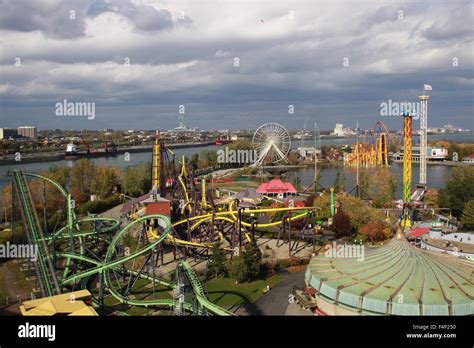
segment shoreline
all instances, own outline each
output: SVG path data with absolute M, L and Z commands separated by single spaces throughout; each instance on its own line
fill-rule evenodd
M 65 151 L 59 152 L 23 154 L 20 161 L 16 161 L 13 154 L 6 158 L 0 159 L 0 166 L 12 165 L 22 163 L 32 163 L 55 162 L 65 160 Z M 100 153 L 96 156 L 88 157 L 83 158 L 115 157 L 118 155 L 127 153 L 139 153 L 152 152 L 152 145 L 147 146 L 137 147 L 128 147 L 118 148 L 115 154 Z M 169 149 L 192 148 L 196 148 L 214 145 L 214 142 L 204 142 L 200 143 L 175 143 L 167 145 Z

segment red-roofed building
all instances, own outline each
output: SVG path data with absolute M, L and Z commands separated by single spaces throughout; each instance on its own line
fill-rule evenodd
M 161 201 L 153 202 L 147 204 L 146 207 L 145 211 L 145 215 L 160 214 L 168 216 L 170 216 L 170 202 L 167 200 L 162 199 L 164 200 Z
M 163 214 L 169 216 L 171 208 L 170 209 L 171 203 L 169 200 L 163 198 L 152 192 L 150 192 L 137 198 L 133 198 L 132 200 L 128 202 L 123 205 L 120 212 L 121 217 L 129 217 L 138 211 L 145 207 L 145 214 Z
M 462 162 L 467 163 L 474 163 L 474 154 L 470 154 L 470 155 L 464 157 L 462 161 Z
M 421 237 L 429 232 L 430 228 L 426 227 L 415 227 L 408 231 L 407 238 L 407 239 L 413 243 L 417 246 L 420 246 Z
M 256 192 L 270 196 L 278 196 L 279 198 L 283 198 L 289 196 L 298 194 L 296 188 L 292 184 L 288 182 L 284 182 L 279 179 L 274 179 L 266 183 L 263 183 L 257 188 Z
M 407 237 L 415 237 L 413 238 L 419 237 L 429 232 L 429 228 L 421 227 L 417 227 L 415 228 L 414 228 L 409 231 L 408 230 L 409 234 L 408 233 Z

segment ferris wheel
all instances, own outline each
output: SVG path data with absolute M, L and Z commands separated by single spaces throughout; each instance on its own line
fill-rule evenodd
M 254 164 L 257 166 L 267 162 L 277 163 L 283 161 L 288 161 L 287 156 L 291 147 L 291 140 L 288 132 L 282 125 L 275 123 L 268 123 L 259 127 L 255 132 L 253 138 L 253 145 L 254 149 L 257 153 L 257 158 Z

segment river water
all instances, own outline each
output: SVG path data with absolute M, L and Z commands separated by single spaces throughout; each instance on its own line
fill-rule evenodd
M 21 169 L 30 172 L 39 172 L 47 170 L 50 166 L 57 165 L 73 167 L 75 161 L 60 160 L 62 161 L 35 163 L 29 163 L 13 165 L 0 166 L 0 189 L 11 181 L 7 174 L 9 170 Z M 325 165 L 321 167 L 321 185 L 325 187 L 333 186 L 337 171 L 344 172 L 346 177 L 346 189 L 349 190 L 355 185 L 355 168 L 345 168 L 341 165 Z M 124 168 L 146 162 L 151 160 L 151 152 L 135 153 L 130 154 L 130 161 L 125 161 L 124 155 L 119 155 L 115 157 L 103 157 L 91 159 L 95 164 L 115 166 Z M 443 165 L 429 164 L 427 169 L 428 175 L 428 186 L 434 188 L 444 188 L 445 182 L 453 167 Z M 472 131 L 467 133 L 445 134 L 429 135 L 428 141 L 440 139 L 454 140 L 460 142 L 474 142 L 474 134 Z M 311 185 L 314 175 L 314 168 L 302 168 L 288 174 L 289 180 L 293 181 L 296 176 L 300 177 L 303 186 Z M 193 153 L 200 153 L 206 150 L 217 151 L 221 146 L 212 145 L 207 147 L 187 148 L 172 150 L 179 156 L 184 155 L 189 158 Z M 398 192 L 397 196 L 401 196 L 403 172 L 403 165 L 398 163 L 393 163 L 390 167 L 391 171 L 398 177 Z M 340 145 L 353 143 L 356 139 L 322 139 L 321 144 L 327 144 Z M 418 164 L 413 164 L 413 183 L 418 182 L 419 170 Z M 294 139 L 292 142 L 292 149 L 302 145 L 300 140 Z M 314 141 L 306 139 L 305 144 L 311 146 Z
M 321 166 L 321 177 L 320 184 L 324 187 L 328 188 L 334 185 L 336 175 L 339 170 L 341 176 L 344 171 L 346 179 L 346 190 L 349 191 L 356 185 L 356 168 L 348 168 L 339 164 L 329 165 Z M 444 165 L 429 164 L 427 167 L 427 186 L 431 188 L 444 188 L 446 180 L 449 177 L 452 167 Z M 305 188 L 313 182 L 314 174 L 314 168 L 302 168 L 297 171 L 289 173 L 287 180 L 294 182 L 296 176 L 299 176 L 302 184 Z M 396 176 L 398 181 L 397 190 L 397 197 L 402 197 L 403 169 L 403 163 L 392 163 L 389 168 Z M 419 164 L 413 164 L 412 173 L 412 179 L 413 187 L 419 180 Z M 370 172 L 374 169 L 372 168 L 362 169 L 361 170 L 368 170 L 370 179 Z

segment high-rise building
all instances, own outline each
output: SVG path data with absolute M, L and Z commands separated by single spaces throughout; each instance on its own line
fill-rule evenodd
M 343 126 L 343 124 L 340 124 L 336 123 L 333 133 L 333 135 L 340 136 L 344 136 L 355 135 L 355 132 L 351 129 Z
M 32 126 L 23 126 L 17 128 L 18 134 L 19 135 L 29 138 L 34 139 L 38 138 L 37 137 L 37 131 L 36 127 Z
M 345 135 L 344 132 L 343 124 L 338 124 L 336 123 L 334 130 L 334 135 L 339 136 L 343 136 Z
M 13 138 L 17 136 L 18 135 L 17 130 L 9 128 L 0 128 L 0 140 L 4 139 L 8 139 L 11 137 Z

